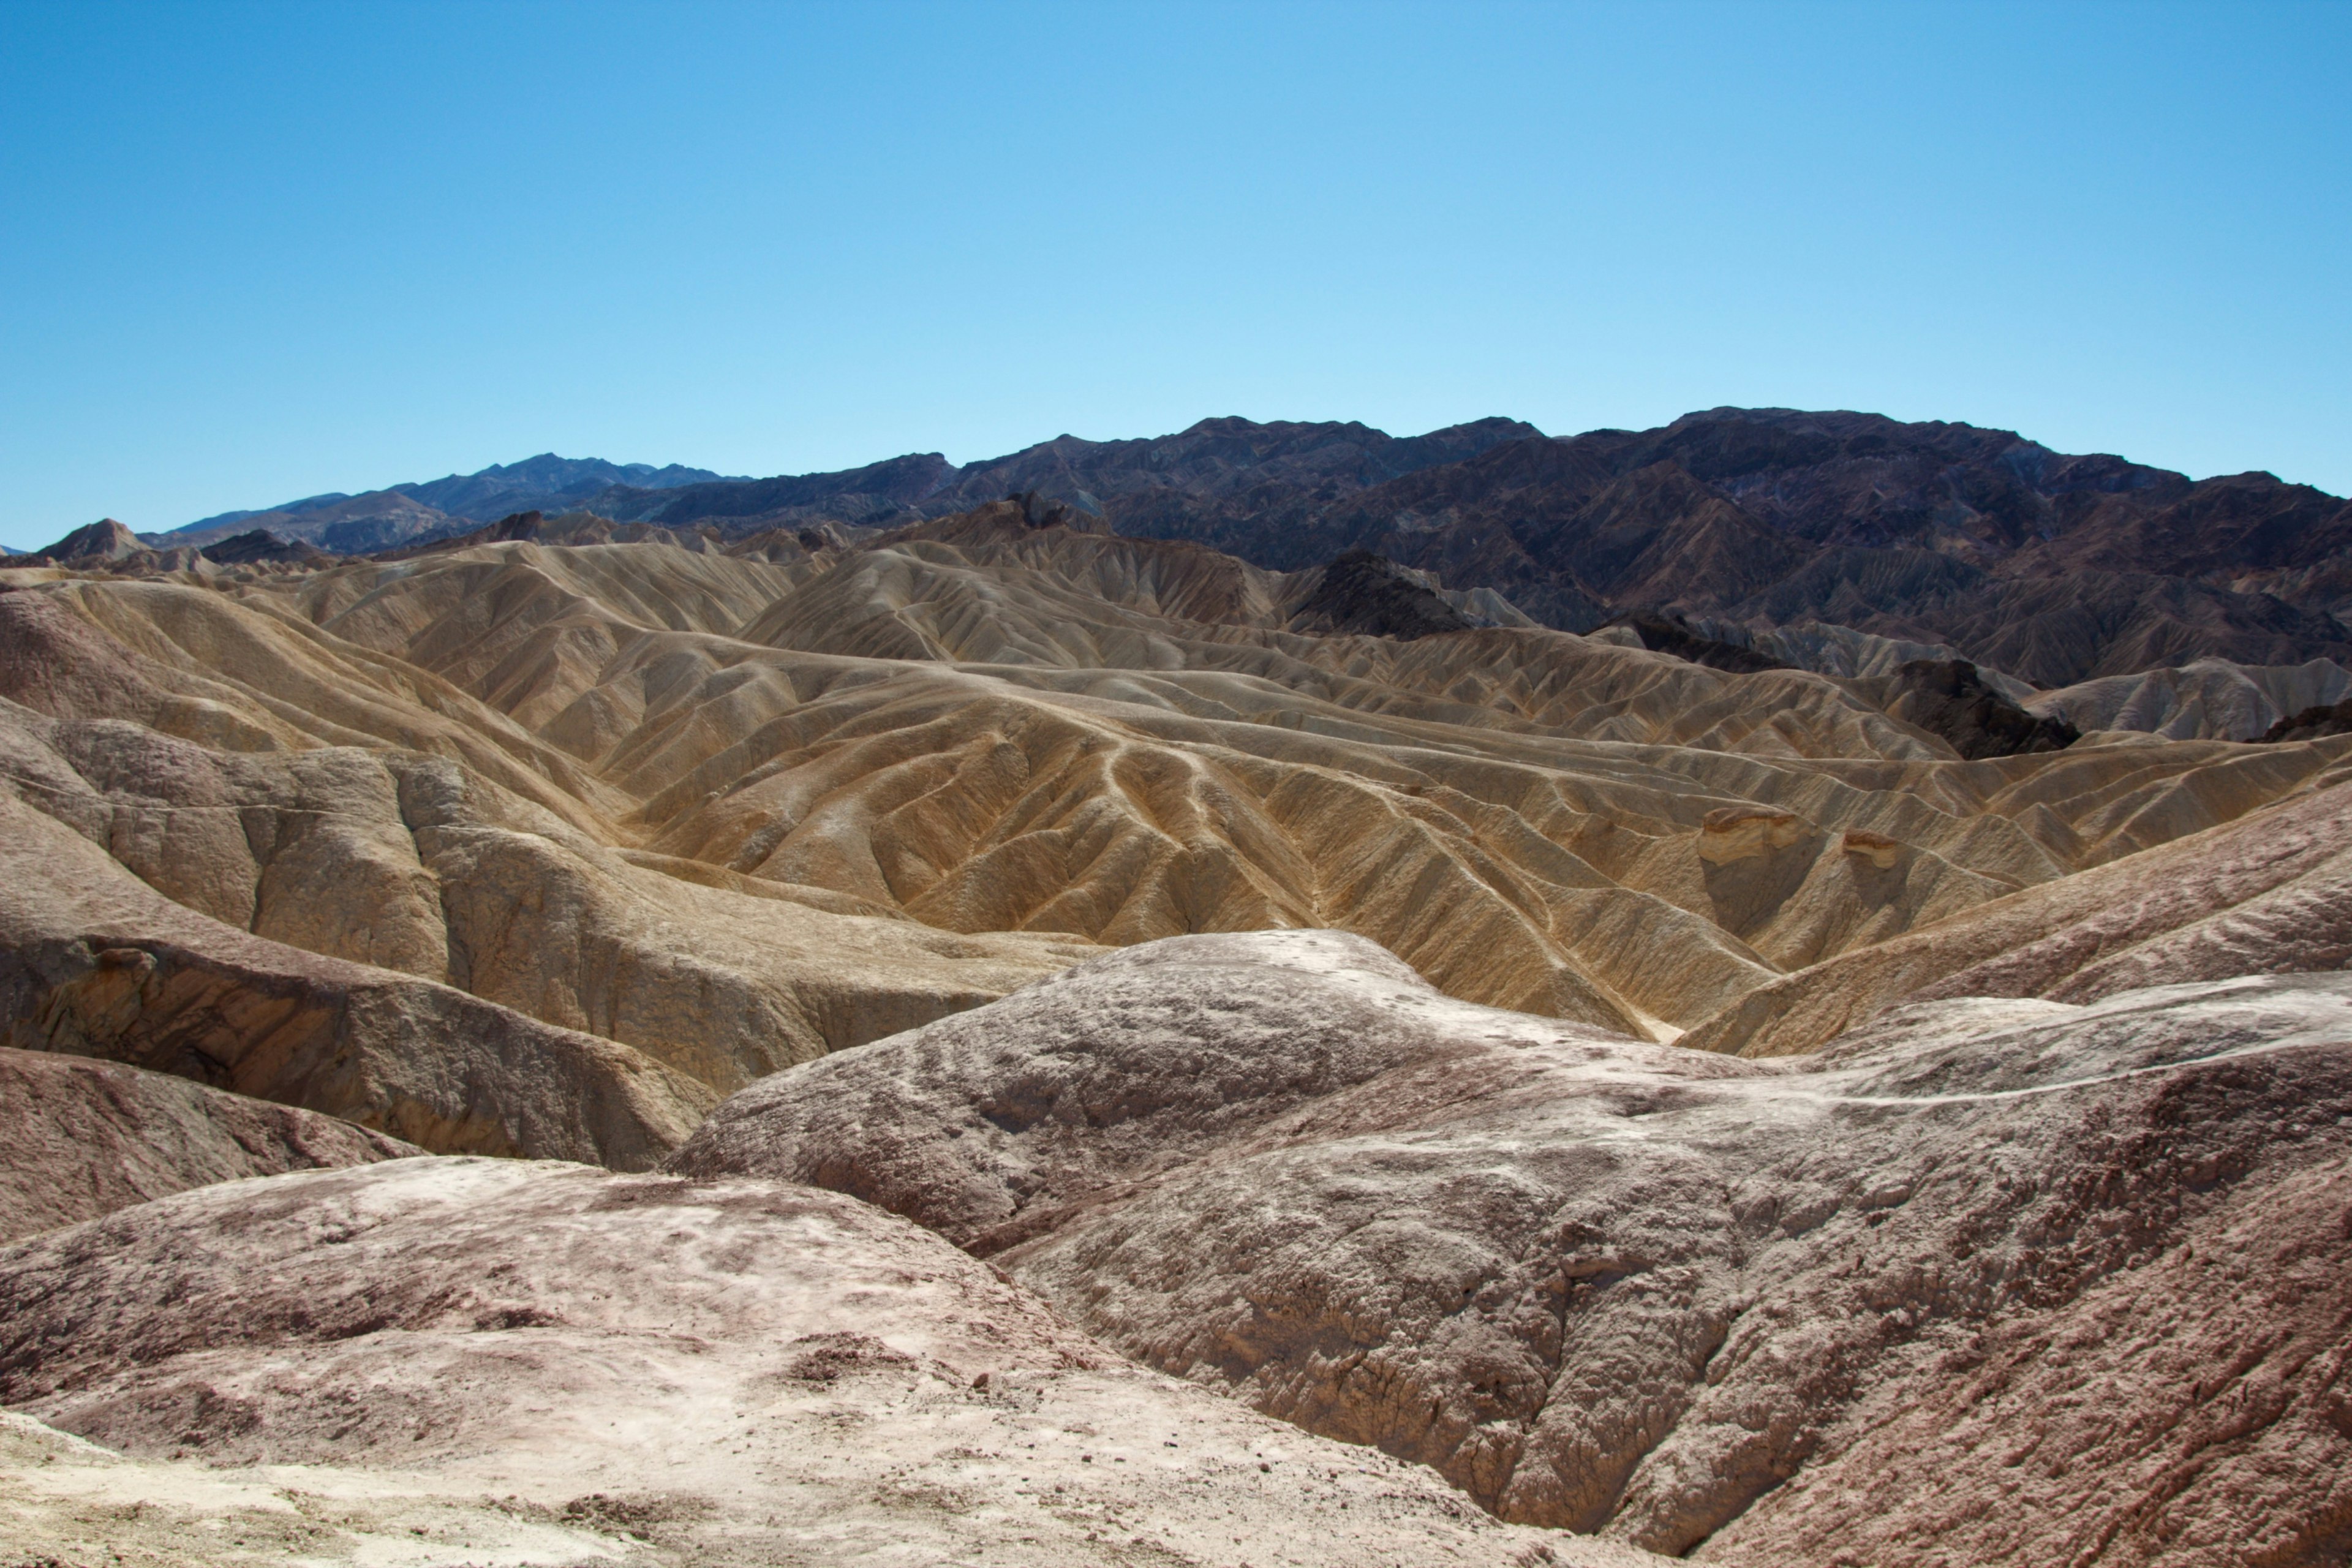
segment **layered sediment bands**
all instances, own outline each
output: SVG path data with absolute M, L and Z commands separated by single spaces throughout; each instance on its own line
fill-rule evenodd
M 622 1168 L 645 1168 L 676 1145 L 718 1097 L 706 1087 L 613 1040 L 555 1027 L 429 981 L 305 952 L 240 931 L 162 897 L 61 822 L 0 795 L 0 1044 L 107 1058 L 190 1078 L 216 1088 L 346 1118 L 434 1150 L 588 1159 Z
M 2342 969 L 2352 963 L 2352 786 L 2339 760 L 2305 793 L 2231 822 L 2065 879 L 2007 896 L 1773 982 L 1749 994 L 1681 1039 L 1688 1047 L 1766 1058 L 1811 1050 L 1880 1011 L 1906 1000 L 1969 995 L 2036 996 L 2084 1003 L 2138 986 L 2249 974 Z M 2333 747 L 2341 758 L 2352 742 Z
M 2328 658 L 2284 667 L 2245 666 L 2205 658 L 2179 668 L 2106 677 L 2033 696 L 2027 704 L 2032 711 L 2063 719 L 2083 731 L 2107 731 L 2149 733 L 2170 739 L 2262 740 L 2273 724 L 2309 707 L 2339 701 L 2352 688 L 2352 672 Z
M 37 585 L 0 597 L 0 627 L 26 655 L 8 666 L 27 803 L 68 824 L 169 898 L 252 934 L 460 989 L 546 1024 L 620 1042 L 723 1094 L 776 1068 L 987 1001 L 1108 945 L 1219 930 L 1338 926 L 1382 942 L 1451 994 L 1664 1039 L 1800 970 L 2218 823 L 2302 790 L 2331 761 L 2326 743 L 2106 745 L 1975 762 L 1891 711 L 1871 683 L 1785 669 L 1742 675 L 1537 627 L 1495 626 L 1397 638 L 1290 630 L 1324 574 L 1269 573 L 1195 545 L 1113 537 L 1050 507 L 1004 502 L 853 550 L 831 537 L 737 555 L 667 543 L 496 542 L 226 583 L 24 574 Z M 1754 843 L 1709 825 L 1726 812 L 1780 824 Z
M 1497 628 L 1397 640 L 1291 634 L 1288 580 L 1199 548 L 1045 526 L 1010 505 L 923 528 L 823 570 L 728 636 L 639 625 L 593 600 L 559 551 L 505 545 L 408 569 L 347 568 L 364 594 L 321 580 L 302 591 L 312 608 L 364 601 L 327 624 L 442 669 L 449 648 L 498 648 L 494 664 L 468 655 L 445 668 L 642 805 L 629 823 L 658 856 L 834 892 L 958 931 L 1033 930 L 1111 942 L 1264 925 L 1339 925 L 1376 937 L 1460 995 L 1638 1030 L 1685 1028 L 1777 973 L 2272 799 L 2320 763 L 2233 773 L 2226 747 L 1962 766 L 1938 739 L 1902 723 L 1836 681 L 1796 670 L 1740 677 L 1550 631 Z M 1698 855 L 1706 813 L 1748 804 L 1793 814 L 1811 825 L 1797 847 L 1727 870 Z M 498 631 L 483 631 L 485 609 L 437 576 L 499 584 Z M 451 621 L 392 609 L 406 601 L 468 605 Z
M 1969 998 L 1904 1007 L 1812 1058 L 1758 1064 L 1455 1003 L 1367 943 L 1329 931 L 1182 938 L 1096 960 L 999 1004 L 768 1079 L 723 1105 L 669 1164 L 700 1180 L 777 1177 L 859 1193 L 981 1253 L 1127 1352 L 1320 1432 L 1429 1463 L 1502 1518 L 1590 1531 L 1726 1563 L 1914 1560 L 1924 1551 L 2023 1564 L 2208 1563 L 2221 1542 L 2252 1542 L 2277 1563 L 2324 1562 L 2352 1519 L 2352 1439 L 2338 1418 L 2352 1310 L 2329 1285 L 2352 1260 L 2344 1218 L 2352 1142 L 2352 980 L 2309 974 L 2125 993 L 2091 1005 Z
M 0 1149 L 0 1245 L 197 1186 L 296 1170 L 352 1165 L 422 1154 L 422 1149 L 339 1119 L 205 1088 L 184 1079 L 115 1064 L 47 1053 L 0 1049 L 0 1107 L 5 1107 L 8 1133 Z
M 633 1045 L 722 1093 L 775 1068 L 982 1002 L 1073 960 L 1086 949 L 1025 937 L 952 937 L 897 919 L 841 919 L 824 892 L 708 873 L 711 887 L 622 857 L 599 839 L 614 833 L 587 802 L 568 799 L 563 816 L 454 759 L 381 745 L 220 750 L 116 716 L 154 713 L 154 689 L 122 647 L 67 615 L 44 647 L 89 678 L 122 672 L 114 689 L 65 702 L 45 689 L 26 694 L 108 716 L 59 720 L 0 702 L 0 742 L 15 796 L 76 832 L 175 902 L 227 924 L 325 955 L 454 984 L 542 1021 Z
M 1032 1295 L 919 1228 L 835 1194 L 761 1182 L 698 1184 L 545 1163 L 424 1159 L 211 1186 L 0 1249 L 0 1398 L 22 1412 L 0 1426 L 0 1498 L 31 1540 L 164 1551 L 172 1563 L 280 1561 L 604 1563 L 635 1568 L 982 1559 L 1075 1568 L 1113 1561 L 1407 1566 L 1459 1561 L 1633 1568 L 1657 1561 L 1608 1543 L 1565 1541 L 1486 1519 L 1427 1472 L 1307 1435 L 1118 1358 Z M 63 1432 L 131 1457 L 74 1446 Z

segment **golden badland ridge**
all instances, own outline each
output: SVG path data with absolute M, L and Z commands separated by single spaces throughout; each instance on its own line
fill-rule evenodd
M 2090 731 L 2067 745 L 1964 757 L 1944 712 L 1958 697 L 1904 674 L 1735 673 L 1645 647 L 1626 626 L 1589 637 L 1375 563 L 1269 571 L 1194 543 L 1113 535 L 1067 509 L 994 503 L 854 542 L 842 531 L 710 535 L 572 521 L 370 559 L 124 552 L 0 572 L 0 1017 L 11 1103 L 45 1130 L 8 1179 L 38 1203 L 0 1256 L 0 1494 L 56 1539 L 173 1562 L 171 1542 L 23 1477 L 63 1465 L 78 1497 L 168 1486 L 159 1478 L 260 1465 L 245 1493 L 171 1479 L 190 1521 L 304 1513 L 337 1553 L 412 1532 L 504 1562 L 865 1562 L 891 1542 L 1024 1561 L 2336 1563 L 2352 1532 L 2339 984 L 2352 953 L 2352 736 L 2263 744 L 2100 728 L 2148 684 L 2043 695 Z M 667 1410 L 668 1480 L 592 1411 Z M 2066 1391 L 2137 1377 L 2106 1415 Z M 873 1432 L 864 1460 L 817 1436 L 845 1420 Z

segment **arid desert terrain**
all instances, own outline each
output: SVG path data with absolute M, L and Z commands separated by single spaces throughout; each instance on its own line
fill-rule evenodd
M 0 576 L 0 1564 L 214 1565 L 1591 1565 L 2341 1568 L 2352 1549 L 2352 503 L 2259 475 L 2200 481 L 1971 426 L 1721 409 L 1661 429 L 1555 439 L 1506 419 L 1398 440 L 1363 427 L 1213 421 L 1156 442 L 1056 442 L 961 469 L 919 456 L 844 474 L 614 484 L 562 460 L 238 514 L 159 537 L 95 523 Z

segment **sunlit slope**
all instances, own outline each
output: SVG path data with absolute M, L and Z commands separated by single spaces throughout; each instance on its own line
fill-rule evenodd
M 362 1055 L 442 1049 L 404 1026 L 381 1039 L 339 996 L 396 995 L 409 1014 L 448 1010 L 447 986 L 545 1025 L 634 1047 L 652 1063 L 720 1093 L 780 1068 L 990 1000 L 1087 952 L 1064 940 L 946 933 L 840 894 L 673 863 L 635 850 L 634 800 L 440 678 L 253 603 L 173 583 L 76 583 L 0 595 L 0 744 L 11 803 L 55 845 L 17 837 L 37 866 L 69 847 L 151 899 L 116 920 L 96 871 L 0 888 L 0 914 L 68 955 L 26 971 L 16 1018 L 30 1043 L 139 1058 L 157 1051 L 201 1078 L 279 1023 L 288 989 L 319 996 L 317 1038 L 352 1037 Z M 201 1009 L 161 983 L 110 986 L 94 1022 L 74 1023 L 109 944 L 155 955 L 166 945 L 205 976 Z M 435 1147 L 485 1147 L 474 1134 L 411 1125 L 406 1134 Z M 375 1101 L 334 1090 L 329 1108 L 374 1114 Z M 315 973 L 282 948 L 344 965 Z M 429 1078 L 450 1066 L 403 1060 Z M 312 1103 L 298 1085 L 272 1097 Z
M 2302 786 L 2326 760 L 2310 748 L 2146 742 L 1968 763 L 1835 679 L 1795 671 L 1734 676 L 1645 651 L 1538 629 L 1479 628 L 1410 640 L 1284 630 L 1297 584 L 1202 549 L 1049 528 L 1010 532 L 1000 517 L 776 565 L 655 545 L 491 545 L 390 568 L 362 563 L 247 594 L 257 614 L 316 617 L 320 633 L 439 676 L 590 781 L 604 841 L 672 871 L 702 866 L 759 885 L 820 889 L 954 932 L 1034 931 L 1120 944 L 1190 931 L 1329 924 L 1372 936 L 1456 995 L 1655 1035 L 1690 1026 L 1783 973 L 2243 814 Z

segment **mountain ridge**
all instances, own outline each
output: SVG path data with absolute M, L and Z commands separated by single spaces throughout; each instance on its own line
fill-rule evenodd
M 258 530 L 347 555 L 449 538 L 518 511 L 573 512 L 724 539 L 780 529 L 891 530 L 1026 493 L 1072 508 L 1121 535 L 1200 542 L 1263 568 L 1292 572 L 1362 551 L 1428 575 L 1442 591 L 1497 595 L 1540 625 L 1583 633 L 1624 615 L 1664 612 L 1765 633 L 1817 622 L 1894 640 L 1937 645 L 2046 689 L 2214 658 L 2257 668 L 2352 660 L 2352 502 L 2260 471 L 2200 479 L 2107 454 L 2063 454 L 2010 430 L 1844 411 L 1715 407 L 1648 430 L 1601 429 L 1561 437 L 1497 416 L 1400 438 L 1360 423 L 1207 418 L 1168 437 L 1097 441 L 1066 434 L 1013 453 L 956 465 L 938 452 L 908 454 L 851 469 L 740 480 L 690 468 L 541 457 L 352 497 L 333 491 L 261 512 L 228 513 L 145 541 L 164 549 Z

